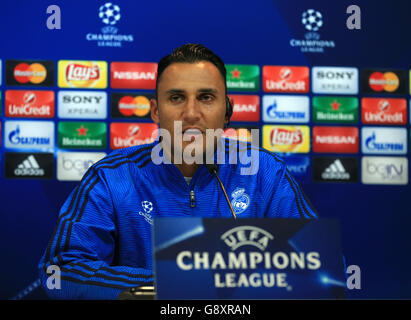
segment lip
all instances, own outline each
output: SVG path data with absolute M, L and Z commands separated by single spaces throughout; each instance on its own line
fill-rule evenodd
M 183 134 L 188 134 L 192 135 L 203 134 L 203 130 L 201 128 L 197 127 L 187 127 L 183 129 Z

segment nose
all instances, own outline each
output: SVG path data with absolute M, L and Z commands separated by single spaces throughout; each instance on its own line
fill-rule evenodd
M 195 123 L 200 120 L 201 114 L 201 112 L 199 104 L 196 98 L 195 97 L 191 97 L 187 99 L 187 102 L 184 108 L 183 115 L 183 121 L 186 123 Z

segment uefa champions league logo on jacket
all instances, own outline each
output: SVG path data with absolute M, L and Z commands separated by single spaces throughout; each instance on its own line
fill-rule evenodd
M 153 222 L 151 213 L 153 209 L 153 205 L 152 202 L 146 200 L 141 202 L 141 205 L 143 209 L 143 211 L 139 211 L 139 215 L 143 216 L 146 221 L 150 224 L 152 225 Z
M 231 204 L 236 214 L 239 214 L 245 211 L 248 207 L 250 203 L 250 199 L 249 195 L 245 193 L 245 189 L 243 188 L 236 188 L 235 190 L 231 195 L 233 199 L 231 202 Z
M 96 41 L 99 47 L 122 47 L 124 42 L 134 42 L 134 38 L 132 34 L 123 35 L 118 33 L 119 29 L 117 27 L 113 27 L 122 19 L 121 9 L 119 6 L 110 2 L 108 2 L 98 8 L 98 16 L 104 25 L 101 30 L 101 34 L 89 33 L 86 36 L 86 41 Z
M 320 40 L 321 35 L 317 32 L 324 26 L 324 18 L 321 12 L 313 9 L 308 9 L 302 13 L 301 22 L 307 32 L 304 36 L 305 39 L 290 39 L 290 47 L 300 47 L 301 52 L 324 53 L 326 48 L 333 48 L 336 46 L 334 40 Z

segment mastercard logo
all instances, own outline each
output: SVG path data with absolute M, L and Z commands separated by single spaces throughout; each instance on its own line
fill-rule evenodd
M 118 106 L 120 113 L 125 116 L 130 116 L 134 115 L 139 117 L 143 117 L 147 115 L 149 113 L 150 109 L 150 102 L 148 98 L 144 96 L 138 96 L 134 97 L 130 96 L 125 96 L 120 99 Z
M 29 83 L 36 84 L 40 84 L 46 79 L 47 75 L 47 70 L 42 64 L 38 63 L 29 64 L 27 63 L 20 63 L 13 69 L 13 74 L 16 81 L 23 84 Z
M 399 78 L 398 77 L 395 73 L 391 72 L 384 72 L 386 73 L 379 72 L 375 72 L 370 75 L 369 80 L 369 85 L 372 90 L 379 92 L 384 91 L 389 92 L 393 92 L 397 90 L 400 84 Z

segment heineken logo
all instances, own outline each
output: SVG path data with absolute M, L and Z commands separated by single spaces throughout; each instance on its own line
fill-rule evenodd
M 58 125 L 58 146 L 61 148 L 69 148 L 92 149 L 106 149 L 106 124 L 102 122 L 60 122 Z
M 312 101 L 313 107 L 313 116 L 314 122 L 325 123 L 358 123 L 358 99 L 353 97 L 314 97 Z
M 227 64 L 229 65 L 225 65 L 227 70 L 227 89 L 231 91 L 259 91 L 259 83 L 260 71 L 258 65 L 233 65 Z
M 231 70 L 231 74 L 233 79 L 236 78 L 240 79 L 240 76 L 242 72 L 240 71 L 236 68 L 232 71 Z

